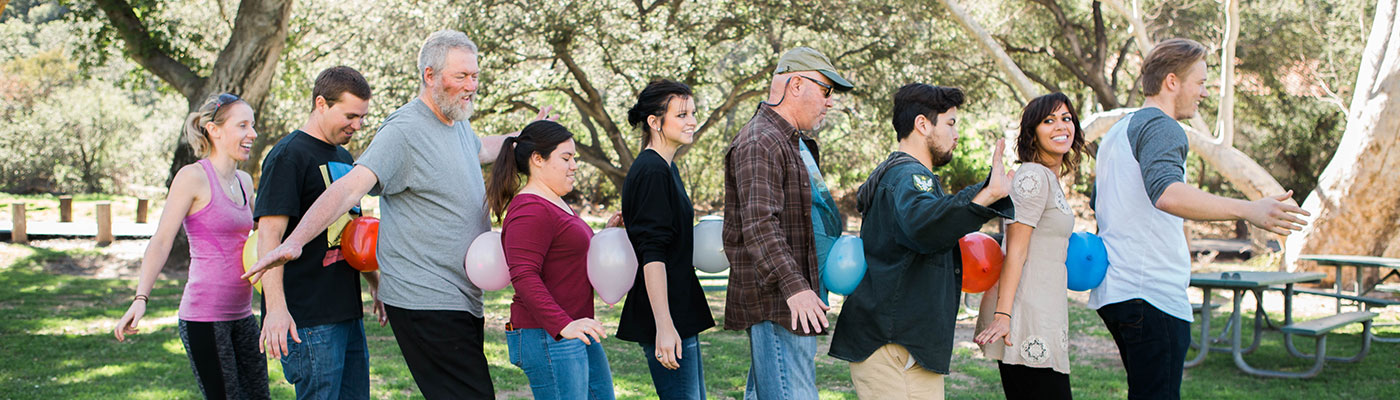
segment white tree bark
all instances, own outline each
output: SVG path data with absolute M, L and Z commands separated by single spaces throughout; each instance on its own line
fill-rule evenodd
M 1301 254 L 1337 254 L 1400 257 L 1400 207 L 1395 206 L 1400 199 L 1400 148 L 1400 105 L 1393 100 L 1400 94 L 1400 26 L 1397 22 L 1397 0 L 1378 0 L 1376 13 L 1359 68 L 1354 94 L 1349 110 L 1347 126 L 1336 153 L 1320 177 L 1316 189 L 1308 195 L 1303 207 L 1313 214 L 1310 225 L 1289 236 L 1285 260 L 1290 270 L 1298 268 L 1297 258 Z
M 1026 102 L 1035 97 L 1041 92 L 1007 54 L 1002 46 L 993 39 L 989 33 L 958 4 L 956 0 L 940 0 L 958 22 L 971 34 L 976 38 L 979 45 L 987 54 L 993 58 L 998 66 L 1014 86 L 1022 102 Z
M 1148 51 L 1156 45 L 1149 37 L 1146 29 L 1146 25 L 1140 17 L 1137 5 L 1137 0 L 1133 0 L 1131 9 L 1124 5 L 1121 0 L 1104 0 L 1103 3 L 1108 5 L 1110 8 L 1126 17 L 1136 41 L 1140 56 L 1145 58 Z

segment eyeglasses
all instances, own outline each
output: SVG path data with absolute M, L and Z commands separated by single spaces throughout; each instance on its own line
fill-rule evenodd
M 214 103 L 214 107 L 210 115 L 216 115 L 221 107 L 228 104 L 241 100 L 238 96 L 233 94 L 227 93 L 223 93 L 218 95 Z
M 813 78 L 801 75 L 796 75 L 809 80 L 818 85 L 822 88 L 823 98 L 830 98 L 831 94 L 833 90 L 833 86 L 822 82 Z

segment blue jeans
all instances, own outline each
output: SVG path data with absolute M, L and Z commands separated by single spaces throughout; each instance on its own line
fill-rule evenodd
M 362 321 L 355 319 L 342 322 L 297 329 L 301 344 L 287 338 L 289 355 L 283 357 L 281 361 L 287 381 L 294 385 L 297 399 L 369 399 L 369 373 L 367 344 Z
M 1098 312 L 1117 344 L 1127 374 L 1129 399 L 1180 399 L 1180 390 L 1186 353 L 1190 342 L 1190 323 L 1167 314 L 1140 298 L 1102 306 Z
M 794 335 L 783 326 L 770 321 L 764 321 L 748 328 L 751 351 L 751 363 L 745 395 L 745 400 L 795 399 L 802 400 L 819 398 L 815 383 L 815 361 L 817 342 L 816 337 Z
M 613 384 L 607 358 L 602 345 L 595 341 L 588 346 L 578 339 L 556 340 L 542 329 L 520 329 L 505 332 L 510 362 L 523 370 L 529 382 L 533 396 L 538 400 L 593 399 L 614 400 Z
M 663 399 L 705 399 L 706 397 L 703 366 L 698 335 L 682 339 L 682 350 L 681 357 L 678 361 L 680 368 L 676 370 L 667 369 L 655 358 L 656 350 L 654 342 L 644 342 L 639 344 L 644 351 L 644 358 L 649 360 L 648 365 L 658 398 Z

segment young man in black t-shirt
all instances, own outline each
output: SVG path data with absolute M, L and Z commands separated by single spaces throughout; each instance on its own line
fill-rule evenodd
M 303 247 L 300 258 L 286 264 L 286 268 L 272 270 L 263 277 L 263 324 L 260 344 L 264 351 L 281 360 L 286 378 L 295 388 L 298 399 L 369 399 L 368 353 L 363 324 L 360 276 L 364 276 L 375 299 L 374 310 L 382 326 L 387 322 L 377 297 L 378 272 L 359 273 L 350 266 L 340 252 L 340 233 L 357 212 L 355 208 Z M 343 146 L 362 126 L 371 94 L 369 86 L 360 73 L 348 67 L 329 68 L 318 75 L 313 90 L 313 110 L 304 125 L 278 142 L 263 161 L 254 214 L 258 224 L 258 252 L 260 257 L 278 246 L 330 183 L 351 169 L 353 158 Z

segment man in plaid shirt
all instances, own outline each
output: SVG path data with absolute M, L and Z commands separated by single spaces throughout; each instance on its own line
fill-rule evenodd
M 731 264 L 724 329 L 747 331 L 751 342 L 751 362 L 745 399 L 816 399 L 815 373 L 816 335 L 825 334 L 827 306 L 817 294 L 821 291 L 813 219 L 813 186 L 822 184 L 819 172 L 815 174 L 816 143 L 804 134 L 818 129 L 828 109 L 833 106 L 832 92 L 847 92 L 854 87 L 837 73 L 827 58 L 816 50 L 800 47 L 783 54 L 776 67 L 768 100 L 760 104 L 753 118 L 738 133 L 726 151 L 724 245 Z

